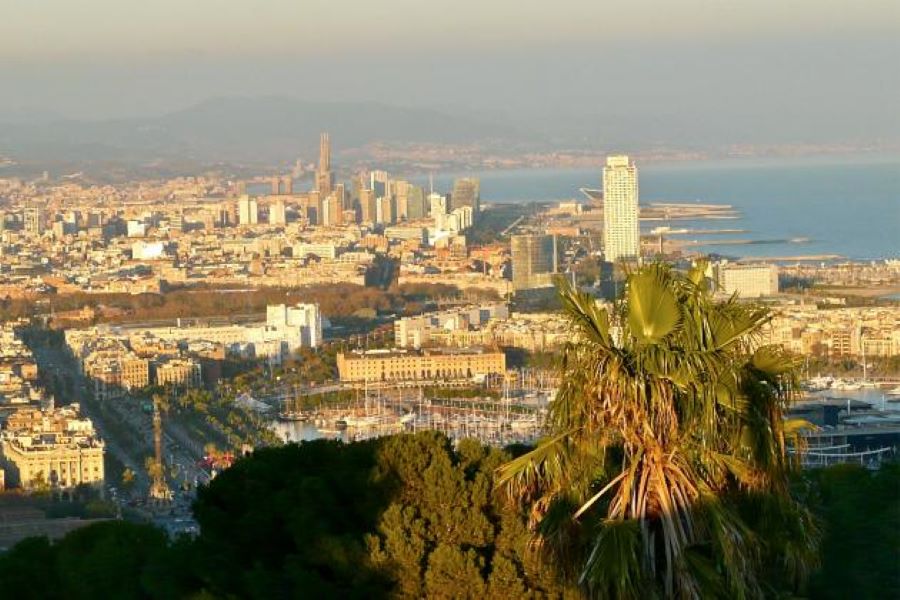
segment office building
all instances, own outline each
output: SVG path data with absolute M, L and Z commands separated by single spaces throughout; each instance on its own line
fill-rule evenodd
M 451 196 L 451 210 L 467 206 L 472 208 L 473 214 L 477 214 L 480 208 L 480 182 L 478 178 L 459 178 L 454 181 L 453 190 Z
M 742 264 L 720 263 L 713 268 L 718 291 L 728 295 L 737 294 L 743 298 L 755 298 L 775 295 L 779 292 L 778 269 L 776 265 L 766 264 Z
M 395 215 L 395 221 L 404 221 L 408 219 L 408 202 L 410 185 L 409 182 L 402 180 L 391 181 L 389 192 L 394 197 Z
M 337 365 L 341 382 L 374 383 L 385 381 L 396 382 L 463 381 L 477 381 L 493 375 L 504 375 L 506 370 L 505 355 L 502 351 L 479 349 L 460 349 L 392 350 L 382 349 L 365 351 L 361 350 L 337 354 Z
M 429 209 L 426 205 L 426 196 L 423 188 L 414 185 L 410 185 L 407 190 L 405 219 L 414 220 L 422 219 L 428 216 Z
M 258 222 L 258 207 L 256 199 L 246 195 L 239 199 L 238 204 L 238 223 L 243 226 L 252 225 L 256 225 Z
M 343 215 L 342 204 L 336 192 L 332 192 L 322 203 L 322 209 L 320 221 L 321 226 L 331 227 L 341 225 L 343 221 Z
M 553 286 L 554 277 L 557 271 L 557 246 L 555 236 L 547 235 L 516 235 L 511 237 L 512 277 L 514 291 Z
M 377 215 L 376 197 L 374 191 L 370 189 L 361 189 L 359 193 L 360 211 L 360 220 L 364 223 L 375 224 Z
M 46 486 L 52 490 L 69 489 L 83 484 L 102 485 L 104 478 L 104 443 L 97 435 L 90 420 L 81 416 L 78 404 L 71 404 L 63 408 L 42 410 L 28 408 L 18 410 L 10 415 L 0 435 L 0 461 L 6 474 L 7 484 L 29 490 Z
M 287 352 L 292 352 L 301 347 L 316 348 L 322 343 L 322 322 L 318 304 L 298 304 L 291 306 L 281 304 L 267 306 L 266 335 L 273 333 L 277 334 L 278 339 L 284 340 L 288 344 Z
M 162 360 L 155 365 L 155 375 L 156 385 L 164 387 L 171 386 L 185 388 L 198 388 L 202 383 L 202 368 L 201 364 L 198 360 L 187 358 L 170 358 Z
M 389 182 L 389 175 L 386 171 L 380 170 L 371 171 L 370 173 L 369 189 L 372 189 L 375 193 L 376 197 L 384 196 L 388 194 Z
M 637 260 L 640 255 L 640 245 L 638 211 L 638 175 L 637 168 L 627 155 L 609 156 L 603 174 L 604 238 L 604 247 L 605 257 L 608 262 L 615 262 L 621 260 Z
M 316 189 L 319 193 L 320 197 L 324 198 L 333 191 L 334 183 L 334 175 L 331 170 L 331 152 L 330 137 L 328 133 L 322 133 L 320 136 L 320 152 L 318 169 L 316 175 Z
M 433 344 L 432 338 L 443 332 L 477 329 L 482 327 L 492 320 L 509 318 L 509 308 L 505 302 L 491 302 L 478 305 L 472 305 L 401 318 L 394 321 L 394 334 L 395 344 L 400 348 L 419 348 Z
M 286 209 L 284 200 L 278 198 L 269 206 L 269 225 L 286 225 Z
M 438 218 L 438 215 L 445 215 L 448 211 L 448 202 L 446 196 L 436 193 L 432 193 L 428 196 L 429 216 L 434 219 Z
M 393 199 L 389 196 L 381 196 L 376 199 L 376 223 L 383 224 L 391 224 L 395 222 L 394 213 L 394 206 Z
M 43 214 L 40 208 L 36 207 L 29 207 L 24 210 L 23 217 L 23 228 L 25 232 L 34 235 L 42 235 L 44 228 L 44 223 Z

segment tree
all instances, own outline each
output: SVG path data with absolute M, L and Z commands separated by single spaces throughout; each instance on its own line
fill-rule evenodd
M 35 473 L 29 483 L 29 488 L 36 493 L 43 494 L 50 492 L 51 484 L 47 479 L 45 474 L 42 470 Z
M 499 480 L 511 497 L 531 505 L 536 541 L 562 565 L 576 565 L 579 580 L 592 595 L 617 598 L 668 597 L 749 597 L 761 595 L 773 579 L 767 568 L 779 559 L 778 584 L 796 585 L 813 565 L 817 532 L 810 515 L 791 496 L 788 479 L 793 468 L 785 444 L 801 424 L 783 421 L 783 410 L 795 388 L 796 362 L 774 347 L 757 347 L 759 332 L 769 318 L 766 310 L 739 303 L 736 298 L 716 301 L 703 274 L 703 264 L 684 275 L 658 263 L 638 269 L 628 276 L 626 291 L 610 315 L 589 296 L 563 281 L 559 291 L 574 333 L 562 356 L 562 385 L 549 413 L 550 436 L 530 452 L 503 466 Z
M 888 463 L 875 473 L 858 465 L 839 465 L 810 472 L 807 478 L 812 484 L 813 504 L 822 516 L 825 530 L 822 545 L 822 568 L 812 577 L 809 588 L 811 597 L 831 599 L 848 598 L 900 598 L 900 497 L 900 463 Z
M 136 473 L 131 469 L 126 467 L 122 473 L 122 483 L 123 489 L 130 492 L 133 488 L 135 481 L 136 477 Z

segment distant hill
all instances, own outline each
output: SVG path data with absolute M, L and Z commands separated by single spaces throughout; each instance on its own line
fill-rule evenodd
M 22 119 L 20 115 L 0 115 L 0 152 L 23 160 L 70 161 L 96 160 L 143 161 L 158 159 L 180 159 L 200 161 L 273 162 L 297 156 L 314 157 L 318 147 L 318 135 L 322 130 L 330 132 L 334 149 L 358 147 L 377 141 L 400 142 L 469 143 L 483 141 L 524 141 L 529 137 L 515 127 L 502 122 L 426 109 L 400 107 L 371 102 L 312 102 L 283 97 L 227 98 L 209 100 L 185 109 L 156 117 L 92 121 L 70 120 L 51 117 Z

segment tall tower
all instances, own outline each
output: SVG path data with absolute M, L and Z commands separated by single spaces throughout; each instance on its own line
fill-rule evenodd
M 604 237 L 605 257 L 608 262 L 615 262 L 621 259 L 638 259 L 640 255 L 640 245 L 638 211 L 638 175 L 637 168 L 627 155 L 609 156 L 603 174 Z
M 316 177 L 316 188 L 322 198 L 326 197 L 333 191 L 334 179 L 331 169 L 331 154 L 330 137 L 328 133 L 322 133 L 320 136 L 320 148 L 319 165 Z
M 328 133 L 321 133 L 320 140 L 319 171 L 326 172 L 331 170 L 331 158 L 330 137 Z
M 166 481 L 162 452 L 162 422 L 158 396 L 154 396 L 153 401 L 153 428 L 154 450 L 154 458 L 151 463 L 150 478 L 151 476 L 151 484 L 149 492 L 150 500 L 159 503 L 164 503 L 172 500 L 172 493 Z
M 551 286 L 558 267 L 557 260 L 557 247 L 555 235 L 513 235 L 511 241 L 512 275 L 513 287 L 516 291 Z
M 469 206 L 473 209 L 473 213 L 477 213 L 480 208 L 480 182 L 478 178 L 459 178 L 454 181 L 453 190 L 451 196 L 451 210 L 465 206 Z

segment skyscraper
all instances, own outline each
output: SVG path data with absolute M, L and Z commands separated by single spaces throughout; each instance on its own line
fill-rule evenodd
M 269 225 L 286 225 L 286 208 L 284 200 L 279 198 L 272 203 L 269 208 Z
M 316 176 L 316 188 L 322 199 L 332 192 L 334 183 L 334 177 L 331 171 L 331 153 L 330 138 L 328 133 L 322 133 L 320 137 L 320 148 L 319 165 Z
M 364 223 L 374 224 L 376 221 L 376 214 L 377 210 L 376 203 L 376 198 L 373 190 L 367 189 L 362 189 L 360 192 L 360 220 Z
M 254 225 L 258 223 L 258 208 L 256 199 L 245 195 L 240 198 L 238 204 L 238 220 L 240 225 Z
M 640 246 L 638 212 L 638 175 L 637 168 L 627 155 L 609 156 L 603 174 L 604 236 L 605 257 L 608 262 L 615 262 L 621 259 L 638 259 L 640 254 Z
M 421 219 L 428 216 L 429 209 L 426 205 L 426 196 L 423 188 L 414 185 L 410 185 L 407 191 L 406 208 L 406 215 L 407 219 L 412 220 Z
M 375 193 L 376 197 L 385 196 L 388 194 L 389 175 L 386 171 L 380 170 L 376 170 L 371 172 L 370 173 L 370 183 L 369 188 Z
M 397 221 L 408 220 L 408 206 L 409 190 L 410 186 L 409 182 L 402 180 L 396 180 L 391 182 L 389 191 L 394 198 L 396 211 L 395 217 Z
M 512 272 L 513 286 L 514 290 L 521 290 L 553 286 L 553 276 L 557 270 L 557 249 L 555 236 L 547 235 L 516 235 L 511 237 Z
M 480 182 L 478 178 L 460 178 L 455 180 L 451 197 L 451 203 L 450 210 L 466 206 L 473 208 L 473 215 L 479 211 L 480 197 Z
M 23 215 L 24 231 L 33 235 L 42 235 L 44 228 L 44 217 L 40 208 L 34 206 L 25 208 Z
M 435 218 L 439 215 L 447 214 L 448 210 L 448 205 L 447 198 L 441 194 L 431 193 L 428 197 L 429 215 L 431 218 Z
M 328 227 L 337 226 L 342 224 L 343 211 L 341 207 L 341 203 L 338 194 L 333 191 L 322 203 L 322 212 L 319 220 L 319 224 Z

